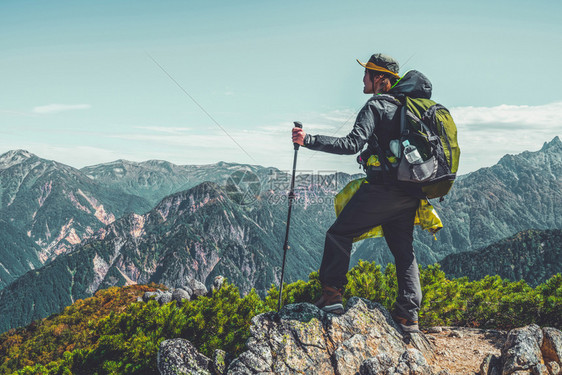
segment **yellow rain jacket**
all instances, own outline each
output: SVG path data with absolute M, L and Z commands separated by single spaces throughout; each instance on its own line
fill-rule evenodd
M 436 211 L 427 199 L 421 199 L 416 214 L 414 225 L 420 225 L 422 229 L 429 231 L 433 235 L 443 227 L 442 223 Z M 335 206 L 336 216 L 338 216 L 354 194 L 358 190 L 362 183 L 368 183 L 364 177 L 350 182 L 335 196 Z M 354 242 L 368 238 L 384 237 L 383 231 L 381 226 L 377 226 L 366 232 L 360 236 L 353 239 Z

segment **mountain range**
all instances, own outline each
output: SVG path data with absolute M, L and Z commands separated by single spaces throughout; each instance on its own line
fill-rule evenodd
M 0 293 L 0 330 L 21 325 L 57 311 L 78 299 L 90 296 L 97 290 L 114 285 L 154 282 L 175 286 L 191 276 L 209 285 L 217 274 L 224 275 L 246 292 L 255 287 L 261 294 L 279 279 L 287 210 L 288 173 L 272 168 L 225 163 L 202 166 L 178 166 L 162 161 L 135 163 L 122 160 L 79 170 L 18 150 L 0 156 L 0 227 L 5 228 L 0 235 L 0 242 L 8 245 L 2 252 L 0 275 L 6 286 Z M 562 228 L 561 205 L 562 141 L 557 137 L 538 151 L 506 156 L 496 165 L 460 177 L 443 203 L 434 202 L 445 226 L 437 235 L 438 241 L 426 233 L 415 233 L 415 249 L 421 264 L 432 264 L 448 255 L 477 249 L 529 228 Z M 290 249 L 287 260 L 286 281 L 304 279 L 319 266 L 325 232 L 334 220 L 333 197 L 346 183 L 362 175 L 338 174 L 323 176 L 302 173 L 298 179 L 291 226 Z M 383 239 L 362 242 L 353 254 L 353 262 L 361 258 L 383 264 L 392 261 L 383 247 Z
M 562 230 L 557 229 L 553 230 L 528 230 L 520 232 L 515 235 L 478 250 L 449 255 L 439 262 L 444 272 L 451 277 L 461 277 L 465 276 L 472 280 L 480 279 L 486 275 L 498 275 L 511 281 L 524 280 L 533 287 L 545 281 L 557 273 L 562 273 Z
M 28 272 L 0 291 L 0 330 L 18 326 L 55 312 L 79 299 L 91 296 L 95 291 L 109 287 L 154 282 L 176 286 L 193 277 L 209 284 L 219 274 L 237 282 L 242 292 L 246 293 L 254 288 L 263 293 L 279 280 L 287 205 L 285 191 L 265 190 L 250 204 L 240 204 L 233 192 L 212 182 L 204 182 L 190 189 L 167 196 L 155 208 L 144 214 L 129 213 L 100 229 L 65 254 L 61 254 L 45 266 Z M 304 277 L 315 268 L 321 253 L 318 244 L 324 239 L 321 231 L 310 232 L 310 227 L 319 228 L 328 226 L 334 215 L 330 206 L 315 203 L 333 196 L 337 180 L 324 180 L 324 184 L 300 185 L 294 211 L 302 214 L 293 216 L 291 250 L 287 261 L 286 282 L 295 281 Z M 340 174 L 335 176 L 343 184 L 351 179 L 350 175 Z M 273 176 L 284 174 L 278 171 Z M 301 180 L 311 180 L 305 176 Z
M 26 151 L 17 150 L 0 155 L 0 220 L 10 224 L 0 233 L 0 242 L 10 244 L 11 238 L 27 236 L 26 243 L 33 242 L 36 246 L 26 245 L 27 260 L 23 262 L 13 262 L 3 256 L 0 260 L 4 272 L 0 274 L 0 288 L 14 280 L 24 272 L 46 263 L 69 250 L 99 229 L 111 223 L 127 212 L 143 213 L 151 209 L 150 203 L 145 199 L 107 186 L 94 181 L 75 168 L 49 160 L 42 159 Z M 16 254 L 18 245 L 8 246 L 1 251 Z

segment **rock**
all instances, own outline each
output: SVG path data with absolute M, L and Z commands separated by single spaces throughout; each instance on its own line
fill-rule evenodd
M 531 372 L 534 375 L 549 375 L 549 372 L 547 368 L 544 364 L 541 363 L 532 367 Z
M 176 288 L 172 293 L 172 300 L 181 303 L 184 299 L 189 301 L 191 297 L 191 295 L 187 290 L 180 288 Z
M 431 368 L 422 353 L 422 352 L 416 349 L 409 349 L 400 356 L 399 361 L 396 367 L 396 372 L 401 374 L 420 375 L 428 375 L 432 374 Z
M 210 359 L 199 353 L 188 340 L 178 338 L 178 339 L 165 340 L 160 345 L 157 358 L 157 363 L 158 369 L 162 375 L 190 374 L 197 375 L 211 375 L 211 372 L 209 371 Z
M 499 375 L 501 371 L 501 359 L 494 355 L 490 354 L 484 358 L 484 359 L 481 365 L 480 366 L 480 375 Z
M 139 302 L 144 302 L 143 298 L 140 296 L 138 296 L 136 301 Z
M 443 332 L 443 329 L 440 327 L 431 327 L 427 329 L 428 333 L 430 333 L 434 334 Z
M 166 292 L 164 292 L 157 297 L 157 302 L 161 305 L 167 304 L 168 303 L 172 301 L 172 293 L 168 291 Z
M 380 374 L 390 368 L 394 365 L 392 358 L 385 353 L 382 353 L 374 357 L 369 358 L 363 362 L 360 368 L 360 375 L 375 375 Z
M 533 325 L 515 329 L 509 332 L 507 339 L 502 350 L 502 361 L 503 363 L 502 374 L 507 375 L 519 371 L 529 371 L 536 365 L 541 364 L 542 356 L 540 348 L 540 344 L 543 340 L 543 334 L 539 326 Z
M 550 371 L 551 374 L 554 375 L 558 375 L 562 374 L 561 369 L 561 367 L 559 363 L 552 361 L 553 362 L 549 362 L 547 366 Z
M 212 287 L 212 293 L 214 293 L 221 289 L 226 279 L 223 276 L 219 275 L 214 278 L 214 281 Z
M 450 337 L 461 338 L 463 337 L 462 333 L 458 331 L 452 331 L 448 336 Z
M 415 348 L 419 350 L 424 356 L 427 359 L 431 360 L 435 358 L 435 347 L 433 343 L 427 339 L 427 338 L 423 333 L 419 332 L 420 333 L 410 333 L 408 337 L 407 343 L 411 344 Z
M 394 325 L 387 310 L 380 305 L 369 301 L 354 297 L 349 300 L 344 315 L 328 314 L 309 303 L 294 304 L 283 307 L 279 313 L 271 312 L 259 315 L 253 318 L 246 350 L 228 366 L 228 374 L 257 374 L 261 373 L 288 374 L 304 373 L 354 375 L 363 367 L 367 372 L 366 361 L 375 363 L 373 357 L 378 358 L 379 365 L 384 353 L 395 364 L 407 348 L 401 335 Z
M 226 354 L 223 350 L 217 349 L 214 352 L 210 367 L 213 374 L 217 375 L 221 375 L 225 374 L 226 366 Z
M 192 295 L 191 295 L 193 298 L 203 296 L 207 294 L 207 289 L 205 285 L 199 281 L 193 278 L 190 278 L 187 282 L 187 283 L 186 287 L 192 290 Z
M 543 335 L 543 342 L 541 347 L 541 351 L 543 355 L 545 362 L 556 362 L 560 364 L 562 363 L 562 332 L 554 328 L 546 327 L 542 329 Z
M 159 295 L 159 293 L 157 292 L 145 292 L 142 297 L 142 300 L 145 302 L 147 302 L 153 297 L 157 298 Z

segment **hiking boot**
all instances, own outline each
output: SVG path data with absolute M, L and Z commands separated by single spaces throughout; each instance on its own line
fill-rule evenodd
M 398 316 L 396 312 L 391 312 L 391 316 L 394 322 L 401 328 L 403 332 L 408 333 L 418 333 L 420 332 L 419 328 L 418 321 L 414 321 L 400 316 Z
M 318 300 L 313 304 L 319 308 L 326 312 L 336 314 L 343 314 L 344 310 L 342 302 L 342 298 L 343 288 L 338 288 L 327 286 L 322 286 L 322 294 L 319 300 Z

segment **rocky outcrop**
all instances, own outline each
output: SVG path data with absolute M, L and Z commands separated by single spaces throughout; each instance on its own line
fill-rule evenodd
M 216 276 L 215 282 L 211 291 L 208 291 L 204 284 L 193 278 L 188 279 L 185 286 L 175 288 L 171 288 L 167 291 L 157 290 L 153 292 L 145 292 L 143 296 L 138 298 L 138 302 L 147 302 L 152 299 L 156 300 L 161 305 L 174 301 L 179 305 L 183 300 L 191 300 L 201 296 L 211 295 L 219 290 L 223 286 L 224 276 Z
M 164 340 L 160 346 L 157 359 L 157 365 L 160 373 L 164 375 L 181 374 L 206 375 L 211 375 L 210 371 L 208 370 L 211 360 L 198 352 L 188 340 L 182 339 Z
M 225 371 L 218 370 L 214 360 L 209 360 L 208 364 L 201 367 L 194 373 L 227 375 L 263 374 L 310 374 L 367 375 L 383 373 L 388 374 L 432 374 L 432 369 L 428 364 L 427 357 L 433 358 L 432 346 L 422 333 L 411 334 L 408 341 L 416 348 L 407 345 L 402 334 L 390 317 L 389 313 L 381 305 L 355 297 L 348 301 L 346 312 L 342 315 L 328 314 L 309 303 L 302 303 L 285 306 L 280 312 L 270 312 L 254 317 L 250 330 L 251 336 L 246 345 L 246 351 L 233 361 Z M 187 355 L 192 356 L 196 354 L 171 353 L 167 346 L 160 349 L 159 362 L 174 362 L 176 358 L 183 358 Z M 165 359 L 167 355 L 172 356 L 170 360 Z
M 490 375 L 494 374 L 503 375 L 517 374 L 518 375 L 530 374 L 545 375 L 560 375 L 562 347 L 562 332 L 556 329 L 547 327 L 542 329 L 538 326 L 533 324 L 525 327 L 515 329 L 509 332 L 507 339 L 502 349 L 500 358 L 490 355 L 485 359 L 481 366 L 481 375 Z

